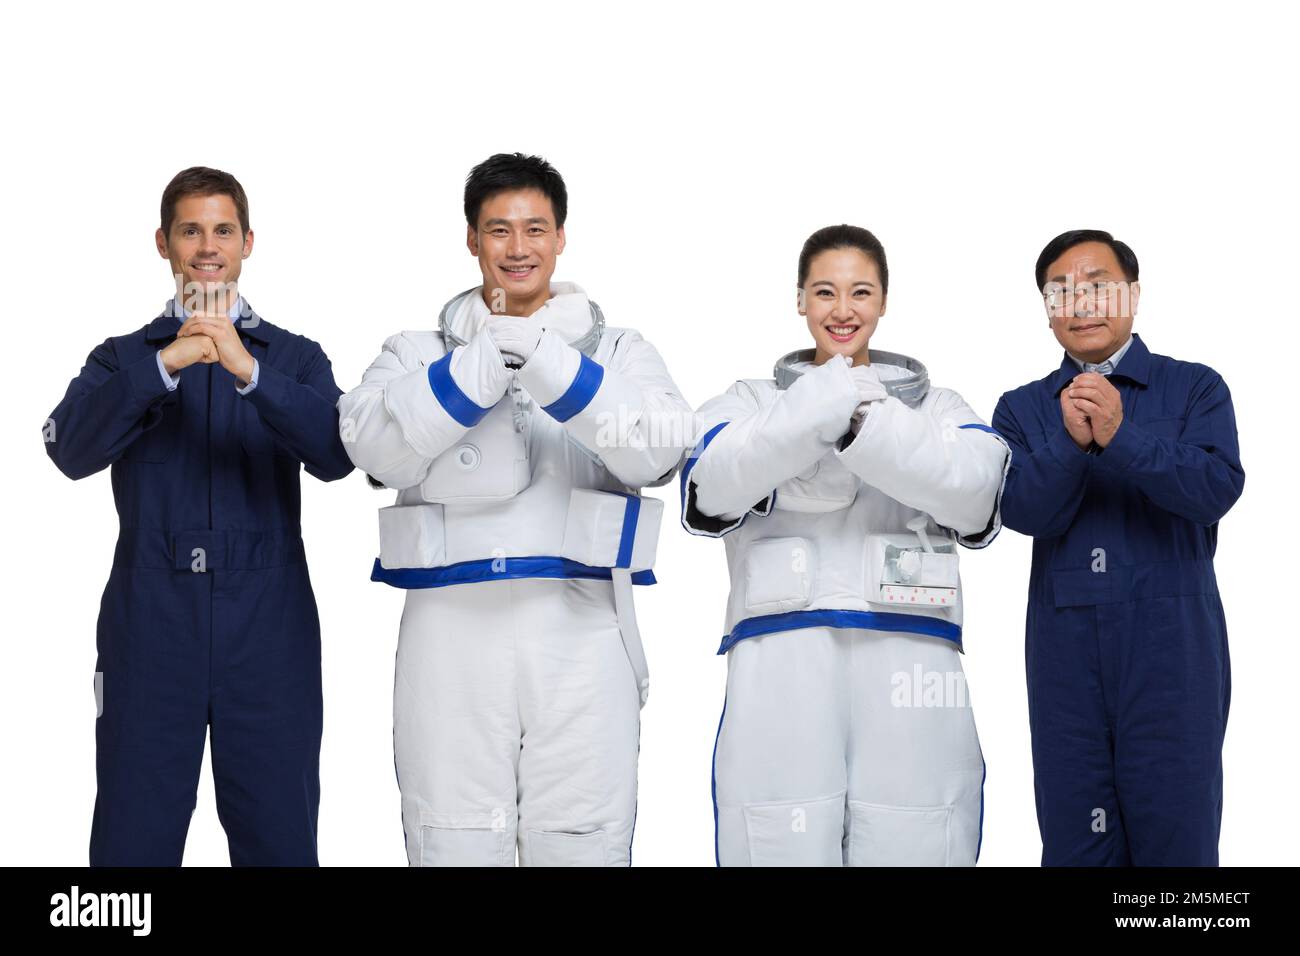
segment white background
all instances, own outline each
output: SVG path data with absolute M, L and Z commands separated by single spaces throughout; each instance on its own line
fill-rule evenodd
M 1294 403 L 1296 218 L 1295 24 L 1280 4 L 736 4 L 509 4 L 396 4 L 29 5 L 5 18 L 4 280 L 4 655 L 0 670 L 0 863 L 84 864 L 93 808 L 95 622 L 117 532 L 107 471 L 72 484 L 48 462 L 37 431 L 95 344 L 145 325 L 171 293 L 169 269 L 153 248 L 161 189 L 177 170 L 200 163 L 234 172 L 249 193 L 256 244 L 240 285 L 261 315 L 323 343 L 342 388 L 352 388 L 388 333 L 431 326 L 442 301 L 479 280 L 465 243 L 460 190 L 469 167 L 495 151 L 539 152 L 558 166 L 571 191 L 568 243 L 555 277 L 584 285 L 614 325 L 635 326 L 658 347 L 687 399 L 697 406 L 738 378 L 767 376 L 777 355 L 810 343 L 794 307 L 797 251 L 814 228 L 845 221 L 873 229 L 888 249 L 892 294 L 874 346 L 912 354 L 988 419 L 1000 392 L 1049 373 L 1061 360 L 1030 275 L 1040 247 L 1065 228 L 1106 228 L 1135 247 L 1143 270 L 1138 330 L 1152 350 L 1215 366 L 1233 390 L 1247 479 L 1245 495 L 1221 524 L 1217 568 L 1230 628 L 1234 693 L 1225 751 L 1224 864 L 1295 863 L 1297 853 L 1293 579 Z M 303 524 L 323 628 L 325 709 L 319 847 L 323 865 L 405 863 L 390 737 L 392 672 L 402 593 L 366 580 L 377 546 L 375 510 L 390 500 L 356 475 L 326 486 L 304 474 Z M 721 542 L 689 537 L 675 520 L 676 483 L 656 492 L 669 500 L 654 588 L 637 590 L 655 688 L 643 717 L 635 864 L 713 864 L 710 764 L 726 664 L 717 656 L 727 583 Z M 990 550 L 965 555 L 967 676 L 988 768 L 982 866 L 1038 863 L 1023 660 L 1023 619 L 1030 541 L 1007 531 Z M 184 862 L 224 866 L 228 859 L 206 763 Z

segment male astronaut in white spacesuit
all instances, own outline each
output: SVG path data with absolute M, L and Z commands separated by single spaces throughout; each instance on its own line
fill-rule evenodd
M 655 349 L 634 330 L 605 327 L 601 312 L 577 285 L 550 282 L 565 241 L 566 189 L 557 171 L 541 157 L 497 153 L 471 171 L 464 190 L 469 250 L 479 261 L 484 283 L 446 303 L 436 331 L 394 334 L 357 387 L 340 400 L 341 433 L 352 460 L 376 481 L 399 492 L 396 504 L 380 511 L 381 552 L 371 578 L 408 590 L 396 659 L 394 749 L 410 865 L 514 865 L 517 850 L 521 865 L 629 865 L 635 812 L 640 710 L 649 684 L 631 601 L 631 584 L 654 583 L 651 570 L 663 503 L 637 495 L 638 488 L 669 482 L 689 440 L 690 411 Z

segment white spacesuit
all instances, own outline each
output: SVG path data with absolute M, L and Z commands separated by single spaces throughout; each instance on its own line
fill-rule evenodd
M 732 582 L 721 649 L 728 657 L 727 693 L 713 757 L 716 848 L 719 865 L 973 865 L 980 841 L 984 765 L 960 665 L 962 605 L 955 544 L 983 548 L 999 531 L 998 503 L 1009 457 L 1005 443 L 952 391 L 930 387 L 923 365 L 905 357 L 872 350 L 872 364 L 853 368 L 845 355 L 812 366 L 810 353 L 795 353 L 778 363 L 776 380 L 742 380 L 698 410 L 703 436 L 681 471 L 683 525 L 693 534 L 724 537 Z
M 340 399 L 340 431 L 353 462 L 398 494 L 396 504 L 380 510 L 380 552 L 371 579 L 408 589 L 396 664 L 394 746 L 408 856 L 411 865 L 513 865 L 517 843 L 523 865 L 628 865 L 635 810 L 639 715 L 648 683 L 632 608 L 631 584 L 650 583 L 662 503 L 635 490 L 669 481 L 686 448 L 662 423 L 691 415 L 656 350 L 634 330 L 606 328 L 599 310 L 576 285 L 552 283 L 550 300 L 527 320 L 492 316 L 476 288 L 447 303 L 437 332 L 407 332 L 390 337 L 358 387 Z M 533 341 L 517 371 L 503 360 L 504 342 L 531 329 Z

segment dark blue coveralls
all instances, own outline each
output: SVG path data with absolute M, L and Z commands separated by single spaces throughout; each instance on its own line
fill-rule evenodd
M 180 371 L 180 386 L 168 392 L 155 353 L 173 340 L 182 320 L 165 313 L 137 332 L 108 339 L 95 349 L 55 410 L 45 448 L 61 471 L 76 480 L 110 466 L 120 531 L 97 628 L 98 672 L 102 672 L 102 712 L 97 722 L 97 792 L 90 845 L 90 865 L 180 865 L 209 727 L 217 806 L 233 865 L 315 865 L 322 707 L 319 622 L 300 533 L 299 463 L 320 480 L 340 479 L 353 468 L 339 438 L 336 402 L 341 393 L 319 345 L 253 316 L 235 322 L 245 346 L 259 363 L 258 384 L 247 396 L 238 395 L 235 377 L 218 364 L 194 364 Z
M 1036 798 L 1044 865 L 1217 865 L 1222 798 L 1221 751 L 1229 708 L 1230 675 L 1226 625 L 1213 567 L 1218 522 L 1242 493 L 1244 480 L 1229 389 L 1214 369 L 1151 353 L 1137 335 L 1109 379 L 1123 398 L 1123 421 L 1107 448 L 1082 451 L 1064 431 L 1058 393 L 1080 372 L 1068 356 L 1052 375 L 1002 395 L 992 423 L 1014 452 L 1001 505 L 1004 525 L 1035 538 L 1027 607 L 1026 661 Z

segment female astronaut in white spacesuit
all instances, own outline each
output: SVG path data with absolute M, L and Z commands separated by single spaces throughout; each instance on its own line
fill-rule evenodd
M 984 764 L 959 660 L 962 606 L 956 547 L 984 548 L 999 531 L 998 503 L 1009 454 L 1005 443 L 952 391 L 930 386 L 924 365 L 912 358 L 867 348 L 887 303 L 888 273 L 884 250 L 870 231 L 842 224 L 820 230 L 807 240 L 799 261 L 799 303 L 816 348 L 784 356 L 773 379 L 740 381 L 698 410 L 702 436 L 681 473 L 683 524 L 693 534 L 724 538 L 732 582 L 721 649 L 728 657 L 727 692 L 715 746 L 713 787 L 718 865 L 974 865 L 980 844 Z

